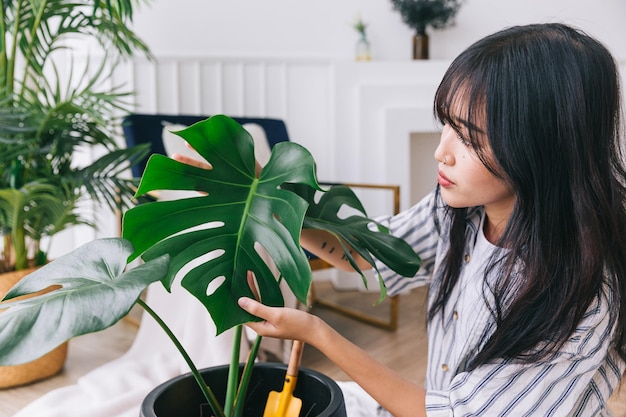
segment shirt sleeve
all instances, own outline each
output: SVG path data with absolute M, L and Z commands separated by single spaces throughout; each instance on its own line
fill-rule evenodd
M 421 258 L 422 264 L 415 277 L 402 277 L 376 259 L 376 266 L 381 275 L 386 286 L 388 295 L 392 296 L 412 288 L 429 284 L 432 278 L 440 237 L 438 225 L 441 205 L 435 191 L 433 191 L 413 207 L 394 216 L 378 217 L 377 221 L 389 229 L 391 234 L 405 240 Z
M 610 312 L 606 298 L 599 295 L 589 309 L 575 332 L 558 353 L 543 361 L 531 364 L 519 363 L 510 360 L 481 366 L 469 372 L 461 372 L 453 378 L 449 390 L 428 390 L 426 398 L 427 416 L 432 417 L 470 416 L 535 416 L 610 415 L 606 408 L 606 401 L 620 378 L 624 366 L 610 348 L 615 319 Z

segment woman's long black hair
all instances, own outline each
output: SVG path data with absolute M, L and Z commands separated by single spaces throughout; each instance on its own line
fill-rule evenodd
M 499 358 L 512 358 L 533 361 L 557 351 L 573 333 L 593 299 L 607 282 L 615 300 L 612 313 L 618 319 L 613 343 L 621 357 L 626 360 L 626 176 L 620 122 L 622 117 L 618 70 L 611 55 L 604 46 L 580 31 L 562 24 L 538 24 L 510 28 L 485 38 L 472 45 L 451 64 L 436 94 L 435 113 L 439 120 L 456 128 L 459 118 L 486 129 L 488 147 L 470 130 L 470 142 L 487 168 L 508 183 L 516 196 L 516 204 L 498 246 L 507 248 L 504 258 L 492 265 L 498 279 L 489 288 L 496 300 L 492 310 L 498 326 L 471 363 L 472 368 Z M 443 309 L 459 275 L 465 242 L 466 209 L 449 209 L 452 222 L 450 234 L 451 248 L 444 262 L 444 279 L 430 313 L 431 319 Z M 461 106 L 464 114 L 454 114 Z

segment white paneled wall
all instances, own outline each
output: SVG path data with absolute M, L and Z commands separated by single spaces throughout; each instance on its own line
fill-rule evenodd
M 207 58 L 198 57 L 166 56 L 153 61 L 141 60 L 117 68 L 117 76 L 120 82 L 126 81 L 136 93 L 134 99 L 137 112 L 204 115 L 225 114 L 232 116 L 263 117 L 279 118 L 286 121 L 291 138 L 307 147 L 317 160 L 320 176 L 332 175 L 332 162 L 328 157 L 333 142 L 331 123 L 333 65 L 330 61 L 299 59 Z

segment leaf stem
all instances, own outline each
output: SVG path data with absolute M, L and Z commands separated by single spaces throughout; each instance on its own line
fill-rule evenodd
M 198 384 L 208 403 L 216 417 L 226 417 L 213 392 L 207 385 L 197 368 L 180 342 L 167 325 L 158 315 L 155 311 L 151 308 L 142 300 L 138 299 L 137 303 L 151 316 L 164 331 L 173 343 L 189 367 L 194 378 Z
M 237 392 L 239 369 L 239 364 L 240 348 L 243 329 L 242 325 L 235 326 L 231 358 L 229 369 L 226 395 L 224 405 L 224 413 L 227 417 L 231 416 Z
M 262 336 L 257 335 L 249 353 L 248 357 L 241 379 L 240 384 L 235 402 L 233 417 L 242 417 L 246 396 L 255 362 L 262 338 Z

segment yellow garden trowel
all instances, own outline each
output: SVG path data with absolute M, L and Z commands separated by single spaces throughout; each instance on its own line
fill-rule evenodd
M 293 396 L 293 392 L 297 382 L 299 368 L 303 351 L 304 343 L 298 340 L 294 340 L 282 392 L 270 391 L 264 412 L 263 417 L 298 417 L 302 406 L 302 400 Z

